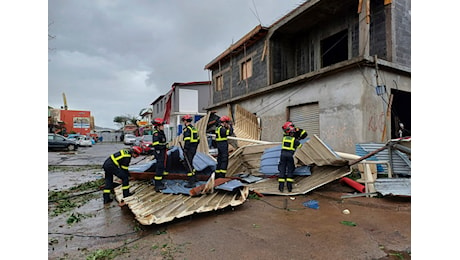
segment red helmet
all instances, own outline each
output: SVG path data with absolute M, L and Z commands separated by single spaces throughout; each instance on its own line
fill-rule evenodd
M 285 132 L 286 130 L 289 126 L 295 127 L 294 126 L 294 124 L 292 122 L 288 121 L 287 122 L 283 124 L 282 128 Z
M 222 118 L 221 116 L 219 120 L 222 122 L 229 122 L 232 120 L 227 116 L 222 116 Z
M 152 122 L 153 125 L 156 126 L 164 125 L 165 122 L 164 121 L 162 118 L 155 118 Z
M 287 127 L 286 127 L 285 131 L 284 129 L 285 133 L 289 134 L 292 133 L 296 132 L 295 131 L 295 128 L 291 125 Z
M 131 151 L 139 155 L 142 153 L 142 148 L 138 146 L 133 146 L 131 149 L 133 150 Z
M 182 117 L 182 121 L 184 121 L 191 122 L 192 120 L 192 116 L 190 115 L 185 115 Z

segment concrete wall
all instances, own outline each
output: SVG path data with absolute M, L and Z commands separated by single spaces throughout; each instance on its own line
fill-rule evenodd
M 282 137 L 281 126 L 287 120 L 286 107 L 296 105 L 318 102 L 320 109 L 320 138 L 337 151 L 355 153 L 355 143 L 372 142 L 380 142 L 385 123 L 388 98 L 384 96 L 386 103 L 375 92 L 375 70 L 371 68 L 363 68 L 347 70 L 336 74 L 275 92 L 261 95 L 250 100 L 239 102 L 242 107 L 251 112 L 256 113 L 261 120 L 262 133 L 261 139 L 267 141 L 280 141 Z M 391 87 L 410 92 L 410 78 L 387 71 L 379 71 L 380 75 L 385 78 L 388 94 Z M 217 108 L 218 114 L 227 114 L 227 108 L 224 106 Z M 393 84 L 393 80 L 397 82 L 397 85 Z M 387 129 L 387 137 L 390 129 Z

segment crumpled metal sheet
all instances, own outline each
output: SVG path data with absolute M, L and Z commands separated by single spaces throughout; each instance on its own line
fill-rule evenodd
M 338 166 L 343 166 L 348 164 L 348 161 L 343 159 L 339 156 L 325 143 L 316 135 L 313 135 L 310 139 L 305 142 L 299 149 L 297 149 L 294 155 L 295 159 L 297 159 L 299 164 L 304 165 L 311 165 L 313 164 L 319 166 L 329 165 Z
M 379 178 L 375 180 L 374 186 L 376 191 L 385 196 L 385 195 L 404 196 L 411 196 L 411 179 L 409 178 Z
M 302 176 L 295 176 L 294 179 L 293 188 L 292 192 L 288 192 L 286 186 L 283 193 L 278 190 L 278 178 L 268 178 L 256 183 L 250 184 L 248 186 L 251 191 L 255 191 L 262 194 L 279 195 L 285 195 L 292 196 L 296 195 L 305 194 L 313 190 L 326 184 L 350 174 L 351 170 L 349 166 L 324 166 L 320 167 L 313 167 L 311 175 L 306 177 Z
M 135 216 L 136 220 L 143 225 L 159 224 L 167 222 L 197 213 L 213 211 L 231 206 L 232 207 L 239 206 L 245 202 L 249 193 L 249 188 L 245 186 L 235 192 L 230 192 L 219 190 L 209 194 L 204 194 L 200 196 L 192 197 L 188 195 L 178 194 L 164 194 L 160 192 L 155 192 L 154 187 L 150 181 L 139 180 L 130 181 L 131 191 L 135 191 L 133 195 L 124 199 L 122 194 L 121 185 L 114 189 L 116 199 L 120 202 L 123 200 Z

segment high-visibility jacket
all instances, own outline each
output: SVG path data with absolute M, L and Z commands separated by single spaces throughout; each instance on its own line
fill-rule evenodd
M 164 132 L 165 131 L 155 129 L 153 132 L 153 138 L 151 146 L 155 148 L 155 150 L 162 150 L 166 148 L 167 147 L 166 136 Z
M 282 150 L 285 151 L 289 151 L 293 153 L 295 150 L 301 146 L 300 142 L 294 137 L 289 135 L 284 135 L 282 141 Z
M 231 126 L 227 129 L 221 125 L 217 127 L 215 131 L 216 135 L 216 139 L 215 140 L 216 142 L 227 141 L 228 139 L 227 137 L 233 134 L 233 129 Z
M 123 149 L 111 155 L 111 159 L 116 166 L 122 169 L 127 171 L 132 157 L 131 152 L 130 150 Z
M 200 136 L 198 135 L 198 131 L 193 125 L 189 125 L 184 128 L 184 139 L 186 146 L 191 143 L 194 144 L 198 144 L 200 141 Z

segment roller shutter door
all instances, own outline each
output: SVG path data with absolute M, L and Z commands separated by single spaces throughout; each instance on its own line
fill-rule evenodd
M 320 138 L 319 119 L 319 103 L 311 103 L 307 104 L 291 107 L 289 109 L 290 120 L 295 124 L 295 126 L 303 129 L 307 131 L 309 137 L 315 134 Z

